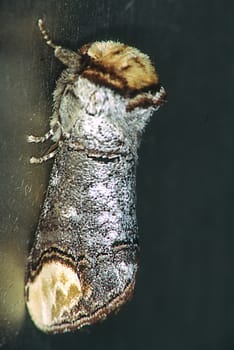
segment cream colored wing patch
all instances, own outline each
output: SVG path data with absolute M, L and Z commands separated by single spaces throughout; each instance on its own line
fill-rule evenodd
M 82 295 L 81 287 L 79 279 L 74 270 L 70 267 L 57 261 L 51 261 L 53 262 L 44 263 L 42 269 L 32 282 L 28 282 L 28 297 L 27 306 L 30 314 L 37 327 L 44 331 L 49 331 L 53 325 L 63 322 L 67 314 L 70 313 L 72 307 L 77 304 Z

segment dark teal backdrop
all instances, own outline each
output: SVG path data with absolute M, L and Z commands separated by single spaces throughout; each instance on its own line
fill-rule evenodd
M 212 0 L 117 0 L 66 0 L 0 0 L 0 27 L 0 100 L 1 117 L 0 138 L 0 279 L 0 344 L 5 349 L 46 350 L 59 349 L 132 350 L 154 349 L 165 350 L 232 350 L 234 346 L 234 302 L 233 181 L 234 83 L 234 5 L 232 1 Z M 102 323 L 71 334 L 48 336 L 37 330 L 23 310 L 23 286 L 25 258 L 35 229 L 49 174 L 51 163 L 32 167 L 28 162 L 30 156 L 43 153 L 43 147 L 26 144 L 25 139 L 27 134 L 36 133 L 40 135 L 47 130 L 55 82 L 63 67 L 53 56 L 52 52 L 42 41 L 37 29 L 36 22 L 39 17 L 44 18 L 55 42 L 73 49 L 93 40 L 117 39 L 140 49 L 151 56 L 160 74 L 161 80 L 168 93 L 168 102 L 152 119 L 145 132 L 141 146 L 137 182 L 139 232 L 141 244 L 140 268 L 133 300 L 118 313 Z

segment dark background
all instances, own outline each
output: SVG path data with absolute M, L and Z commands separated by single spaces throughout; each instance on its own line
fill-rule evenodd
M 0 231 L 0 344 L 5 349 L 89 349 L 105 350 L 109 349 L 212 350 L 225 350 L 234 349 L 234 269 L 232 156 L 233 152 L 234 106 L 234 2 L 222 0 L 92 0 L 20 0 L 0 0 L 0 77 L 1 121 L 0 134 Z M 157 67 L 163 84 L 168 93 L 168 103 L 154 115 L 144 134 L 140 154 L 137 183 L 139 229 L 141 242 L 141 258 L 134 299 L 118 313 L 101 323 L 70 334 L 47 336 L 36 329 L 24 310 L 23 293 L 24 267 L 30 240 L 35 230 L 51 166 L 49 162 L 40 166 L 31 166 L 28 162 L 30 156 L 42 154 L 44 147 L 25 143 L 25 136 L 32 133 L 41 135 L 47 130 L 52 100 L 51 95 L 63 66 L 53 56 L 53 51 L 44 44 L 36 26 L 38 17 L 44 18 L 55 42 L 73 49 L 93 40 L 117 39 L 134 46 L 149 54 Z

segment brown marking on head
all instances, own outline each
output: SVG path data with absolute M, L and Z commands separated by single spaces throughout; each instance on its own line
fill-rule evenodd
M 81 75 L 94 82 L 115 89 L 124 96 L 137 93 L 140 91 L 148 91 L 152 89 L 156 89 L 159 83 L 159 78 L 148 56 L 137 49 L 118 42 L 108 41 L 103 41 L 99 42 L 95 42 L 90 45 L 86 45 L 81 48 L 80 51 L 84 63 Z

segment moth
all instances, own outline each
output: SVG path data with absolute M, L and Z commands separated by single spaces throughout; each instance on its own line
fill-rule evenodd
M 41 330 L 48 333 L 56 333 L 75 330 L 103 319 L 110 313 L 119 309 L 132 296 L 138 264 L 138 240 L 136 214 L 136 198 L 135 191 L 137 152 L 143 130 L 153 112 L 165 102 L 166 93 L 159 81 L 159 77 L 148 56 L 133 47 L 115 41 L 98 41 L 83 46 L 76 52 L 64 48 L 53 43 L 41 18 L 37 23 L 45 41 L 54 51 L 55 56 L 67 67 L 58 79 L 54 95 L 53 113 L 50 122 L 50 129 L 43 137 L 29 136 L 27 141 L 37 143 L 51 140 L 53 144 L 51 151 L 39 158 L 31 157 L 31 163 L 42 163 L 54 157 L 54 162 L 47 191 L 41 212 L 33 244 L 27 262 L 25 292 L 27 308 L 35 325 Z

